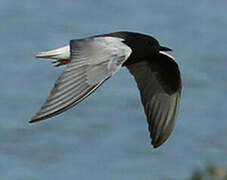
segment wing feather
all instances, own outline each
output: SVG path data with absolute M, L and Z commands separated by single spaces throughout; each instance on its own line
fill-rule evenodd
M 55 85 L 46 101 L 39 111 L 30 122 L 34 122 L 46 119 L 52 117 L 65 111 L 74 106 L 80 102 L 93 92 L 106 80 L 118 71 L 131 53 L 131 49 L 123 43 L 123 39 L 119 38 L 107 37 L 95 37 L 91 38 L 78 40 L 73 40 L 70 42 L 70 46 L 71 62 L 67 66 L 65 70 L 55 83 Z
M 141 96 L 141 100 L 146 114 L 151 138 L 153 146 L 157 147 L 164 143 L 167 139 L 171 133 L 174 127 L 179 108 L 182 85 L 181 79 L 180 72 L 177 65 L 171 56 L 167 55 L 163 53 L 159 53 L 154 56 L 152 60 L 148 61 L 142 61 L 138 63 L 129 65 L 127 67 L 136 80 Z

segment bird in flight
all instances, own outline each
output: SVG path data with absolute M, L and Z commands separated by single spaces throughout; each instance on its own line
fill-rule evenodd
M 164 143 L 171 133 L 174 127 L 179 108 L 182 86 L 181 74 L 178 66 L 173 57 L 166 53 L 166 51 L 171 51 L 171 49 L 160 45 L 158 41 L 151 36 L 134 32 L 115 32 L 113 33 L 98 35 L 80 39 L 71 40 L 69 44 L 59 48 L 48 51 L 41 52 L 35 55 L 36 58 L 43 58 L 54 59 L 55 66 L 59 66 L 66 65 L 66 68 L 57 80 L 49 96 L 43 106 L 29 122 L 31 123 L 47 119 L 57 115 L 71 108 L 86 98 L 112 76 L 122 67 L 126 67 L 134 77 L 140 92 L 141 99 L 147 119 L 151 142 L 154 148 L 158 147 Z

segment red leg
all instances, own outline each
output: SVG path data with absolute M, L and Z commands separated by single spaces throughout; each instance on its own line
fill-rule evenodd
M 54 66 L 58 67 L 64 65 L 65 65 L 71 62 L 71 60 L 69 59 L 60 59 L 52 63 L 56 63 L 56 65 Z

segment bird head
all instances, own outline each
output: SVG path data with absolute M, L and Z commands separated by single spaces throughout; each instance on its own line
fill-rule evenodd
M 152 53 L 156 53 L 158 50 L 158 52 L 161 51 L 171 51 L 173 50 L 167 47 L 163 46 L 161 46 L 158 41 L 159 40 L 157 40 L 151 36 L 150 36 L 146 39 L 148 39 L 148 43 L 150 47 L 150 48 L 152 51 Z

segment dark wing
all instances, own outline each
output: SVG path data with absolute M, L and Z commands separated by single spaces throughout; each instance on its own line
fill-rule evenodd
M 93 38 L 84 39 L 78 40 L 72 40 L 70 43 L 70 52 L 71 62 L 68 64 L 66 69 L 56 82 L 54 87 L 51 92 L 47 100 L 41 108 L 40 110 L 33 118 L 30 122 L 34 122 L 46 119 L 52 117 L 65 111 L 79 103 L 99 87 L 103 82 L 114 74 L 120 69 L 122 65 L 131 53 L 131 49 L 123 43 L 123 39 L 119 38 L 109 37 L 95 37 Z
M 127 67 L 136 80 L 141 96 L 141 101 L 142 101 L 147 118 L 147 121 L 149 126 L 150 136 L 152 140 L 152 144 L 155 148 L 159 146 L 165 142 L 171 133 L 174 127 L 179 108 L 181 92 L 182 88 L 182 84 L 180 72 L 176 63 L 171 56 L 165 53 L 161 52 L 154 56 L 150 61 L 144 61 L 137 63 L 129 65 Z

